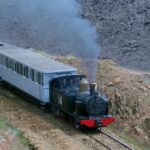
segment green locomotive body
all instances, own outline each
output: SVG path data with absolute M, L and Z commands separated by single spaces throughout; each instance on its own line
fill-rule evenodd
M 76 125 L 76 127 L 82 126 L 93 127 L 100 127 L 109 125 L 112 122 L 114 122 L 114 118 L 108 114 L 108 103 L 107 99 L 103 99 L 96 90 L 94 86 L 92 88 L 93 84 L 90 85 L 86 79 L 85 76 L 79 75 L 70 75 L 68 76 L 64 76 L 58 77 L 54 79 L 50 82 L 51 90 L 51 101 L 50 105 L 54 107 L 60 111 L 68 115 L 73 118 Z

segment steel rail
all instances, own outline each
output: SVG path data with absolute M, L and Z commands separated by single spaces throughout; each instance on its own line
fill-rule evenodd
M 103 131 L 100 131 L 101 133 L 107 136 L 115 141 L 119 143 L 125 147 L 130 150 L 134 150 L 134 149 L 128 146 L 128 145 L 121 141 L 109 134 Z
M 99 140 L 92 136 L 88 136 L 96 142 L 100 144 L 104 147 L 108 149 L 109 150 L 114 150 L 112 149 L 105 144 L 103 143 Z

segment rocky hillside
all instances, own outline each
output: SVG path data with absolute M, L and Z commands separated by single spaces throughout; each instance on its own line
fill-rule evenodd
M 150 70 L 149 63 L 150 65 L 150 58 L 149 60 L 150 54 L 150 0 L 80 0 L 82 4 L 83 9 L 82 16 L 89 19 L 92 23 L 92 24 L 96 26 L 98 32 L 99 42 L 102 49 L 102 53 L 101 57 L 106 58 L 111 58 L 120 64 L 131 69 Z
M 148 0 L 77 0 L 81 2 L 82 8 L 81 13 L 82 17 L 87 19 L 97 28 L 99 44 L 100 44 L 102 51 L 102 55 L 99 57 L 107 58 L 111 58 L 118 63 L 123 66 L 128 67 L 132 69 L 144 70 L 145 71 L 150 70 L 149 63 L 150 65 L 150 58 L 149 60 L 150 52 L 150 1 Z M 41 42 L 43 46 L 44 45 L 41 40 L 37 45 L 31 40 L 31 36 L 30 31 L 27 27 L 22 27 L 20 23 L 15 20 L 17 19 L 12 19 L 10 14 L 14 15 L 13 14 L 11 8 L 7 7 L 0 6 L 1 10 L 3 10 L 0 16 L 0 41 L 2 41 L 18 45 L 18 46 L 31 47 L 35 47 L 38 45 L 39 49 L 41 46 Z M 8 12 L 8 16 L 11 20 L 9 24 L 5 21 L 5 13 L 3 12 Z M 58 52 L 60 55 L 60 48 Z M 40 37 L 44 34 L 42 33 Z M 19 37 L 16 39 L 15 37 Z
M 105 61 L 101 61 L 100 68 L 98 76 L 98 80 L 100 85 L 101 86 L 103 91 L 107 94 L 110 100 L 110 104 L 111 112 L 115 116 L 116 120 L 116 122 L 114 125 L 115 132 L 119 132 L 119 133 L 123 132 L 129 136 L 138 139 L 136 140 L 145 143 L 149 143 L 149 148 L 150 146 L 150 100 L 150 82 L 146 79 L 150 78 L 150 73 L 145 73 L 138 71 L 132 71 L 119 66 L 119 65 L 110 60 L 103 60 Z
M 81 12 L 83 18 L 88 18 L 91 22 L 97 28 L 98 36 L 99 43 L 102 49 L 101 58 L 110 58 L 114 60 L 118 65 L 115 65 L 107 61 L 102 61 L 100 75 L 99 77 L 100 85 L 107 91 L 112 103 L 111 108 L 117 119 L 118 123 L 116 123 L 116 129 L 122 131 L 127 131 L 130 135 L 134 135 L 139 141 L 150 143 L 149 142 L 150 133 L 149 135 L 150 128 L 149 111 L 150 105 L 149 98 L 149 88 L 150 78 L 149 73 L 145 74 L 140 71 L 150 71 L 150 66 L 149 68 L 150 60 L 150 1 L 148 0 L 79 0 L 82 4 L 82 14 Z M 120 67 L 119 65 L 130 69 L 134 69 L 139 71 L 133 71 Z

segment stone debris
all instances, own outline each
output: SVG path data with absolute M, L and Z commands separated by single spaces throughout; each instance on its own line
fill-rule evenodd
M 109 86 L 113 86 L 122 82 L 123 81 L 119 78 L 121 77 L 118 77 L 116 78 L 112 81 L 107 84 Z

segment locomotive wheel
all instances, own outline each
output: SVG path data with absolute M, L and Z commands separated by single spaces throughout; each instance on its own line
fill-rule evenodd
M 101 124 L 96 125 L 94 128 L 93 126 L 93 130 L 95 130 L 97 132 L 101 132 L 102 127 Z
M 62 119 L 65 121 L 69 121 L 69 118 L 67 114 L 63 113 L 62 115 Z
M 97 128 L 96 126 L 96 131 L 97 131 L 101 132 L 101 128 L 103 127 L 99 126 Z
M 79 119 L 73 118 L 73 126 L 77 129 L 81 128 L 80 127 L 80 123 Z
M 59 118 L 61 116 L 61 112 L 58 108 L 56 111 L 56 114 Z

